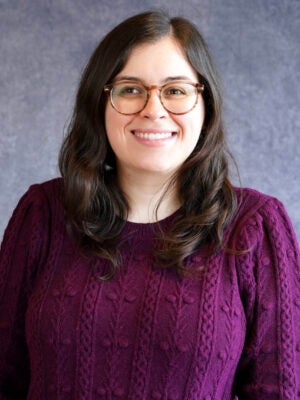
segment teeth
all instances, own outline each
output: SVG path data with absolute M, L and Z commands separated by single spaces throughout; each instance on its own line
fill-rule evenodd
M 159 140 L 168 138 L 172 136 L 172 132 L 158 133 L 152 133 L 134 132 L 135 135 L 143 139 L 152 140 Z

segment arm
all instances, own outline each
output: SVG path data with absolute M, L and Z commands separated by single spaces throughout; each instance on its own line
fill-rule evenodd
M 48 217 L 47 202 L 41 189 L 37 185 L 31 187 L 27 193 L 23 196 L 13 214 L 5 233 L 0 253 L 0 375 L 0 400 L 14 399 L 25 400 L 29 385 L 29 360 L 25 336 L 25 317 L 28 301 L 34 282 L 35 276 L 46 254 Z
M 290 221 L 281 203 L 274 199 L 269 199 L 243 228 L 241 243 L 245 248 L 250 248 L 250 252 L 238 257 L 238 263 L 237 267 L 240 278 L 241 296 L 244 304 L 247 323 L 247 336 L 236 379 L 236 391 L 240 400 L 289 400 L 298 398 L 300 391 L 300 262 L 299 247 Z

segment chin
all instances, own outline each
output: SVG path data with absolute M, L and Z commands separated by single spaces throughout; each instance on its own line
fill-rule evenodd
M 176 168 L 168 166 L 161 166 L 161 167 L 156 165 L 154 169 L 153 166 L 148 168 L 144 167 L 143 170 L 144 172 L 156 174 L 166 175 L 170 175 L 174 173 L 179 168 Z

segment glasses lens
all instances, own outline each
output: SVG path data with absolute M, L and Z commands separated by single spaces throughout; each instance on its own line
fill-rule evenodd
M 114 85 L 111 92 L 111 99 L 112 103 L 116 110 L 122 113 L 127 114 L 131 114 L 136 113 L 142 110 L 147 100 L 147 92 L 145 88 L 141 85 L 137 83 L 129 82 L 121 82 Z
M 173 113 L 185 113 L 191 110 L 195 106 L 197 99 L 197 88 L 193 85 L 189 83 L 185 82 L 174 82 L 164 86 L 161 93 L 161 99 L 164 106 L 167 110 Z

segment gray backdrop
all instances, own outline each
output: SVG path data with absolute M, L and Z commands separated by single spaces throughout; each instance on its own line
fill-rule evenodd
M 57 154 L 70 117 L 78 80 L 86 61 L 101 37 L 117 23 L 132 14 L 152 8 L 162 8 L 174 14 L 190 18 L 200 29 L 208 42 L 222 78 L 225 102 L 224 107 L 228 140 L 239 165 L 243 185 L 253 187 L 277 197 L 285 203 L 300 239 L 300 209 L 299 194 L 300 148 L 299 85 L 300 63 L 299 45 L 300 33 L 300 0 L 132 0 L 128 1 L 122 0 L 0 0 L 1 75 L 0 164 L 0 238 L 11 213 L 21 195 L 31 184 L 57 176 Z

